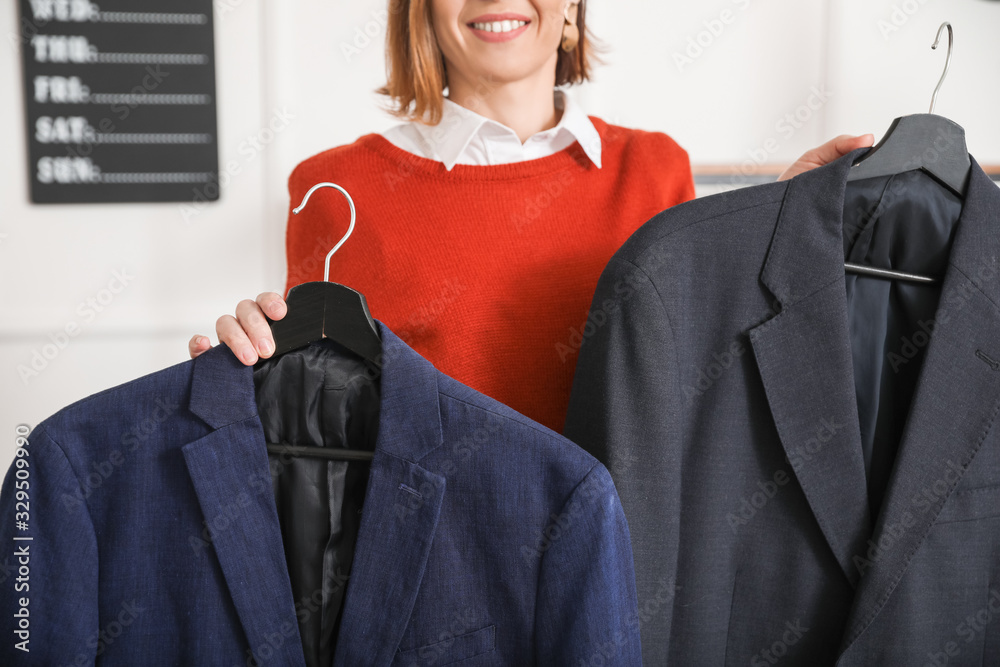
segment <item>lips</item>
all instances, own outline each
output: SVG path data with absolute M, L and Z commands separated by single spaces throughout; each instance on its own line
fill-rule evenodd
M 478 37 L 484 41 L 491 42 L 501 42 L 513 40 L 525 31 L 531 22 L 529 18 L 522 15 L 509 13 L 501 14 L 485 14 L 477 17 L 465 25 Z

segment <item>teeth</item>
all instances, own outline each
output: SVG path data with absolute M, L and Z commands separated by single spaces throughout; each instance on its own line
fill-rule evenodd
M 473 28 L 483 31 L 497 33 L 503 33 L 513 31 L 527 24 L 527 21 L 518 21 L 506 20 L 501 21 L 482 23 L 472 23 Z

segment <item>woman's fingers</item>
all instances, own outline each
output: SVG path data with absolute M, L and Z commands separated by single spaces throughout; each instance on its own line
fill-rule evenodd
M 220 343 L 227 345 L 234 354 L 246 365 L 252 365 L 257 362 L 260 351 L 254 346 L 243 324 L 236 318 L 231 315 L 223 315 L 216 321 L 216 330 Z M 254 304 L 253 308 L 258 308 L 252 301 L 243 301 L 237 308 L 237 315 L 241 309 L 246 309 L 245 303 Z
M 273 320 L 283 319 L 287 311 L 287 306 L 280 294 L 273 292 L 260 293 L 255 301 L 245 299 L 237 305 L 235 317 L 231 315 L 223 315 L 216 321 L 216 332 L 220 343 L 227 345 L 234 354 L 246 365 L 254 365 L 260 357 L 269 358 L 275 350 L 274 341 L 265 314 Z M 196 335 L 189 342 L 189 353 L 192 359 L 212 348 L 210 340 L 206 336 Z
M 194 335 L 189 342 L 189 353 L 191 358 L 194 359 L 212 347 L 210 340 L 208 337 L 201 335 Z
M 287 306 L 280 294 L 273 292 L 264 292 L 257 297 L 256 302 L 262 311 L 272 320 L 278 320 L 283 318 L 287 311 Z
M 805 153 L 778 177 L 779 181 L 787 180 L 812 169 L 822 166 L 839 158 L 856 149 L 871 146 L 874 142 L 874 135 L 869 134 L 859 136 L 841 135 Z
M 256 301 L 244 300 L 237 305 L 235 318 L 225 316 L 217 321 L 217 330 L 221 341 L 226 343 L 245 364 L 250 365 L 255 364 L 259 357 L 269 358 L 275 350 L 274 340 L 265 313 L 274 320 L 283 318 L 287 308 L 280 295 L 273 292 L 266 292 L 259 295 Z

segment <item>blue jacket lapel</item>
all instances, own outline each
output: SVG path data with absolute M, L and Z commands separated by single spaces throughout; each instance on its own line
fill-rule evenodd
M 436 369 L 378 322 L 383 341 L 379 430 L 339 635 L 335 665 L 389 664 L 407 626 L 419 590 L 445 492 L 445 478 L 421 468 L 419 460 L 442 444 Z M 192 536 L 194 546 L 209 541 L 218 559 L 257 663 L 304 666 L 304 661 L 272 489 L 265 442 L 257 414 L 252 373 L 225 348 L 216 348 L 197 358 L 193 375 L 190 410 L 216 430 L 182 449 L 210 533 Z
M 445 493 L 445 478 L 420 467 L 420 459 L 441 445 L 442 439 L 437 382 L 438 372 L 379 322 L 383 344 L 383 361 L 381 379 L 381 411 L 376 449 L 363 507 L 363 512 L 334 663 L 337 667 L 360 664 L 390 665 L 410 618 L 421 583 Z
M 205 519 L 204 530 L 189 539 L 196 557 L 211 557 L 213 551 L 218 560 L 255 659 L 259 665 L 288 665 L 304 667 L 304 660 L 269 470 L 265 442 L 254 401 L 252 369 L 241 364 L 228 349 L 221 346 L 204 354 L 196 360 L 192 380 L 190 409 L 216 430 L 181 448 Z

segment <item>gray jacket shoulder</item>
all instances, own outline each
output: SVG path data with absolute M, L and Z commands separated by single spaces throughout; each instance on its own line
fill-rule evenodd
M 762 206 L 775 206 L 774 216 L 761 216 L 758 211 L 752 217 L 757 220 L 776 218 L 787 189 L 787 181 L 745 188 L 692 200 L 667 209 L 656 215 L 639 228 L 614 255 L 614 259 L 630 263 L 642 268 L 648 263 L 650 251 L 654 251 L 665 242 L 679 246 L 692 243 L 702 244 L 725 240 L 731 243 L 733 236 L 742 233 L 743 228 L 732 224 L 745 220 L 747 212 Z M 718 223 L 709 229 L 703 224 L 710 221 Z M 762 231 L 757 229 L 750 232 Z

